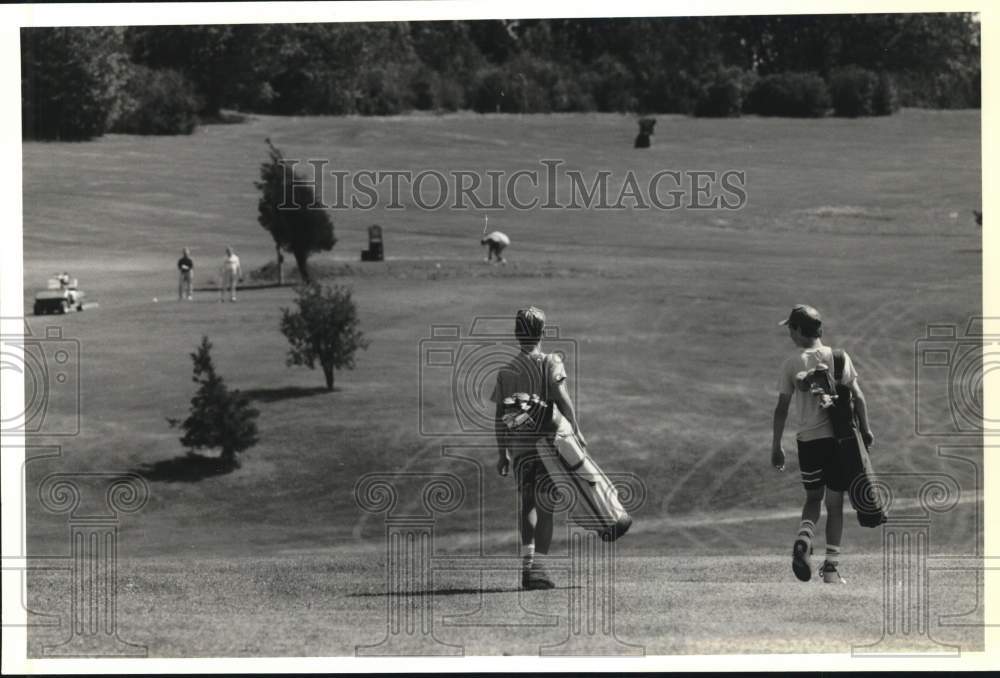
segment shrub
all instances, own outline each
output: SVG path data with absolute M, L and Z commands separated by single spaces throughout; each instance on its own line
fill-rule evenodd
M 558 66 L 550 61 L 528 55 L 520 55 L 501 66 L 491 66 L 479 70 L 474 78 L 469 98 L 474 110 L 483 113 L 493 112 L 514 113 L 547 113 L 552 111 L 559 102 L 557 97 L 560 81 L 564 79 Z
M 890 115 L 898 111 L 899 105 L 896 87 L 892 77 L 887 72 L 880 72 L 877 77 L 878 78 L 872 104 L 872 114 L 878 116 Z
M 200 386 L 191 401 L 190 415 L 181 423 L 169 419 L 171 426 L 179 425 L 185 432 L 179 442 L 190 448 L 221 448 L 220 458 L 227 466 L 235 467 L 239 465 L 236 454 L 252 447 L 258 441 L 256 420 L 260 413 L 249 405 L 249 399 L 238 390 L 230 391 L 215 370 L 210 353 L 212 346 L 206 335 L 195 353 L 190 354 L 193 362 L 193 381 Z
M 852 65 L 834 70 L 830 76 L 829 88 L 831 101 L 835 116 L 848 117 L 871 116 L 874 111 L 874 100 L 879 81 L 875 73 L 870 70 Z
M 554 85 L 551 95 L 553 110 L 560 112 L 590 112 L 598 110 L 594 97 L 587 87 L 587 83 L 570 77 L 561 77 Z
M 689 114 L 694 112 L 700 92 L 700 81 L 694 74 L 682 68 L 672 68 L 664 67 L 655 70 L 649 80 L 636 88 L 639 110 L 650 112 Z
M 390 63 L 383 66 L 376 66 L 366 70 L 359 78 L 359 96 L 356 103 L 357 113 L 364 115 L 376 115 L 380 116 L 395 115 L 411 109 L 413 96 L 409 75 L 404 67 L 397 64 Z
M 820 76 L 814 73 L 792 72 L 784 72 L 761 77 L 750 92 L 748 99 L 748 112 L 764 116 L 809 117 L 821 117 L 825 115 L 830 103 L 829 94 L 826 84 Z
M 437 78 L 433 88 L 435 104 L 435 110 L 446 111 L 456 111 L 465 109 L 467 105 L 464 87 L 450 75 L 445 75 Z
M 297 287 L 296 310 L 283 308 L 280 329 L 291 345 L 287 359 L 287 365 L 306 365 L 312 370 L 318 362 L 323 371 L 328 391 L 334 389 L 334 369 L 352 369 L 354 365 L 354 354 L 358 348 L 367 349 L 368 343 L 360 332 L 356 308 L 349 289 L 338 287 L 322 287 L 317 284 L 308 284 Z
M 417 110 L 438 111 L 456 111 L 465 107 L 465 92 L 459 83 L 449 75 L 443 75 L 430 69 L 424 68 L 414 75 L 411 84 L 413 105 Z
M 505 89 L 506 84 L 503 73 L 499 67 L 493 66 L 488 66 L 477 71 L 473 79 L 469 94 L 469 100 L 475 112 L 484 113 L 500 112 L 507 107 Z
M 585 79 L 593 96 L 593 100 L 597 110 L 604 112 L 627 112 L 637 110 L 636 99 L 633 93 L 634 87 L 634 78 L 632 73 L 622 62 L 607 54 L 602 54 L 591 66 L 590 73 Z
M 708 77 L 702 86 L 694 110 L 694 115 L 704 117 L 738 117 L 742 111 L 745 98 L 753 86 L 755 79 L 755 74 L 736 67 L 719 68 Z
M 198 122 L 197 113 L 202 105 L 196 95 L 192 84 L 179 72 L 167 69 L 155 70 L 139 65 L 133 65 L 125 89 L 126 97 L 123 109 L 111 126 L 112 131 L 121 133 L 147 135 L 172 135 L 192 133 Z

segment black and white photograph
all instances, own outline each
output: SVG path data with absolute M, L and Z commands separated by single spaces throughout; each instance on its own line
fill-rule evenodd
M 371 2 L 184 4 L 2 7 L 4 31 L 2 370 L 4 672 L 102 671 L 427 670 L 876 669 L 998 668 L 995 604 L 1000 552 L 989 550 L 989 450 L 997 444 L 1000 308 L 992 308 L 987 212 L 997 131 L 983 110 L 988 8 L 981 2 L 915 11 L 896 4 L 776 12 L 752 5 Z

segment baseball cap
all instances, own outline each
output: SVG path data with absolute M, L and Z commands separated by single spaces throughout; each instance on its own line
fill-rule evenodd
M 790 325 L 803 330 L 816 330 L 822 325 L 822 319 L 820 313 L 813 307 L 803 304 L 795 305 L 787 318 L 779 323 L 780 326 Z

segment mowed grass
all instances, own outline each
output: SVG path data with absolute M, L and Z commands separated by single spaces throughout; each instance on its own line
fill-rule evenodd
M 344 552 L 380 547 L 384 517 L 360 509 L 352 489 L 363 473 L 455 473 L 466 486 L 460 509 L 437 518 L 434 546 L 443 552 L 515 553 L 513 482 L 496 476 L 489 438 L 421 434 L 421 430 L 456 432 L 449 379 L 427 376 L 421 348 L 436 324 L 469 327 L 476 316 L 508 316 L 525 303 L 542 306 L 575 356 L 569 371 L 592 452 L 607 472 L 634 473 L 646 486 L 633 531 L 619 545 L 622 556 L 688 557 L 750 554 L 761 559 L 760 581 L 788 582 L 786 554 L 802 497 L 791 435 L 786 440 L 790 468 L 782 475 L 769 468 L 770 420 L 778 368 L 792 346 L 777 323 L 794 303 L 809 302 L 825 313 L 827 342 L 851 352 L 870 402 L 877 469 L 894 475 L 902 499 L 912 499 L 926 474 L 949 473 L 961 483 L 962 504 L 934 517 L 933 549 L 972 554 L 978 537 L 977 465 L 939 456 L 938 445 L 957 440 L 916 436 L 914 416 L 915 344 L 930 323 L 959 323 L 981 312 L 980 234 L 970 213 L 980 205 L 979 113 L 906 111 L 890 118 L 863 120 L 704 120 L 662 116 L 652 150 L 632 150 L 633 119 L 615 115 L 405 117 L 384 119 L 260 117 L 242 125 L 204 127 L 190 138 L 107 137 L 89 144 L 25 144 L 24 151 L 25 299 L 55 271 L 70 269 L 100 309 L 66 317 L 29 319 L 36 335 L 55 325 L 79 343 L 81 432 L 61 443 L 62 456 L 28 464 L 29 551 L 43 556 L 66 553 L 66 519 L 41 510 L 31 488 L 50 471 L 140 472 L 185 455 L 165 417 L 184 417 L 192 393 L 190 353 L 204 333 L 212 339 L 217 367 L 230 385 L 251 392 L 260 410 L 260 439 L 237 473 L 175 482 L 151 481 L 148 505 L 121 521 L 119 552 L 149 566 L 168 561 L 211 571 L 204 559 L 266 558 L 286 550 L 331 548 L 329 577 L 336 578 Z M 248 271 L 273 258 L 271 239 L 256 223 L 255 179 L 267 135 L 291 157 L 326 159 L 336 169 L 541 170 L 540 159 L 563 159 L 566 167 L 648 177 L 659 170 L 745 170 L 749 202 L 743 210 L 544 210 L 491 212 L 489 223 L 512 237 L 508 268 L 486 267 L 478 240 L 482 211 L 401 209 L 333 212 L 339 244 L 315 261 L 352 287 L 371 346 L 327 394 L 320 373 L 285 366 L 286 342 L 278 330 L 280 308 L 292 305 L 290 289 L 245 290 L 237 304 L 220 304 L 212 291 L 200 291 L 194 304 L 177 304 L 174 264 L 183 246 L 194 249 L 197 283 L 214 276 L 225 245 L 234 245 Z M 355 264 L 371 222 L 384 226 L 388 263 Z M 859 528 L 848 514 L 845 546 L 853 552 L 875 552 L 881 533 Z M 46 415 L 53 426 L 73 415 L 74 398 L 63 396 Z M 419 509 L 419 485 L 403 487 L 398 512 Z M 667 562 L 654 587 L 667 587 L 680 560 Z M 163 614 L 183 614 L 185 593 L 164 604 Z M 484 407 L 489 388 L 480 384 L 472 400 Z M 175 638 L 177 654 L 203 646 Z M 938 410 L 946 415 L 946 383 L 940 383 Z M 738 558 L 723 576 L 739 578 Z
M 960 626 L 984 623 L 974 573 L 931 572 L 926 605 L 933 619 L 930 639 L 914 631 L 885 636 L 883 624 L 903 624 L 901 617 L 888 618 L 881 604 L 884 591 L 881 555 L 852 557 L 847 586 L 795 581 L 783 556 L 658 556 L 622 557 L 616 560 L 616 588 L 607 598 L 587 598 L 587 589 L 596 579 L 569 580 L 569 563 L 564 560 L 551 569 L 559 584 L 553 590 L 520 592 L 516 558 L 498 562 L 487 571 L 435 571 L 428 588 L 415 590 L 413 598 L 389 597 L 377 553 L 333 551 L 287 552 L 238 558 L 167 557 L 119 562 L 118 628 L 121 640 L 145 647 L 151 657 L 272 656 L 434 655 L 449 645 L 465 655 L 566 655 L 630 656 L 678 654 L 843 653 L 902 653 L 982 649 L 982 631 Z M 45 571 L 33 575 L 29 609 L 69 618 L 69 574 Z M 68 638 L 66 627 L 34 629 L 29 636 L 29 656 L 43 656 L 42 646 L 56 645 Z M 398 631 L 390 636 L 388 607 L 398 605 Z M 363 649 L 387 641 L 380 649 Z

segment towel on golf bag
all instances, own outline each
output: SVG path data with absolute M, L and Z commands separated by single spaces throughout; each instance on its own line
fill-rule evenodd
M 536 434 L 542 431 L 542 427 L 546 424 L 549 404 L 537 395 L 518 392 L 506 398 L 502 401 L 503 409 L 502 420 L 508 431 L 513 434 Z
M 833 352 L 834 364 L 834 379 L 837 395 L 834 406 L 829 409 L 838 451 L 842 462 L 846 465 L 848 477 L 852 478 L 848 491 L 850 501 L 857 514 L 859 525 L 866 527 L 876 527 L 887 521 L 887 517 L 882 495 L 876 486 L 876 478 L 867 448 L 858 430 L 857 417 L 851 388 L 840 383 L 845 361 L 843 351 L 836 348 Z
M 575 491 L 575 496 L 570 516 L 581 526 L 599 533 L 603 541 L 613 541 L 625 534 L 632 524 L 632 519 L 619 500 L 617 489 L 581 444 L 574 433 L 571 425 L 564 417 L 560 417 L 554 438 L 546 438 L 539 446 L 540 458 L 559 491 Z

